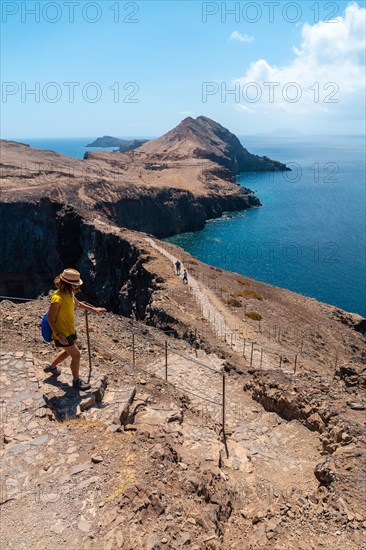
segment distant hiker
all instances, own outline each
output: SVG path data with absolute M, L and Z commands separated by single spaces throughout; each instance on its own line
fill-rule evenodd
M 187 269 L 184 269 L 183 276 L 183 282 L 184 284 L 188 284 L 188 274 L 186 270 Z
M 180 275 L 181 267 L 181 263 L 178 259 L 175 263 L 176 271 L 176 273 L 179 277 Z
M 80 351 L 76 344 L 77 337 L 74 319 L 74 314 L 75 306 L 84 310 L 99 313 L 107 311 L 103 308 L 99 307 L 93 307 L 77 300 L 75 295 L 80 289 L 82 282 L 79 272 L 73 269 L 65 269 L 54 281 L 57 290 L 53 293 L 48 313 L 48 322 L 52 330 L 52 337 L 57 348 L 64 348 L 56 356 L 52 362 L 43 369 L 45 373 L 49 373 L 57 378 L 62 371 L 56 366 L 69 357 L 71 358 L 70 366 L 73 377 L 73 387 L 79 390 L 84 391 L 90 389 L 90 384 L 83 382 L 79 376 L 80 364 Z

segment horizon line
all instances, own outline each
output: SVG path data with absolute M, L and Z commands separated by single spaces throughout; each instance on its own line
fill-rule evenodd
M 144 136 L 140 135 L 134 136 L 118 136 L 116 135 L 112 136 L 108 134 L 104 134 L 104 136 L 99 136 L 96 138 L 93 136 L 28 136 L 6 137 L 1 137 L 0 139 L 6 141 L 15 141 L 29 139 L 99 139 L 107 135 L 114 138 L 119 139 L 155 139 L 165 134 L 157 136 Z M 272 133 L 257 133 L 253 134 L 251 133 L 243 134 L 237 133 L 236 136 L 255 137 L 288 138 L 319 137 L 366 137 L 366 134 L 316 134 L 312 133 L 308 134 L 297 134 L 279 135 L 277 136 L 271 132 Z

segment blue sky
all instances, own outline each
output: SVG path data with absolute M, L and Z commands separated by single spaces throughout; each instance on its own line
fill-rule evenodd
M 154 1 L 131 2 L 115 1 L 60 1 L 18 2 L 2 0 L 2 66 L 1 133 L 2 138 L 98 136 L 106 134 L 121 136 L 156 136 L 168 131 L 186 116 L 208 115 L 239 135 L 273 132 L 280 128 L 293 128 L 305 134 L 364 134 L 364 33 L 365 1 L 310 2 L 306 1 L 246 2 Z M 338 21 L 325 22 L 331 16 Z

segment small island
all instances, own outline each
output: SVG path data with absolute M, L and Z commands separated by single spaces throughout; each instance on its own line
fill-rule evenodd
M 86 145 L 85 147 L 94 147 L 103 148 L 118 147 L 118 152 L 125 152 L 133 150 L 139 147 L 149 140 L 132 139 L 134 140 L 125 140 L 110 136 L 105 135 L 105 136 L 97 138 L 96 140 L 91 143 Z

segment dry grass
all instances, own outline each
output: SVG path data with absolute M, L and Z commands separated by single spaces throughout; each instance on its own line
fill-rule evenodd
M 242 305 L 240 301 L 235 298 L 229 298 L 231 299 L 227 300 L 227 304 L 232 307 L 241 307 Z
M 235 296 L 239 296 L 245 298 L 252 298 L 263 301 L 263 297 L 260 294 L 255 291 L 251 289 L 246 289 L 246 290 L 234 292 Z
M 245 316 L 249 318 L 254 320 L 259 321 L 262 319 L 262 315 L 260 313 L 253 311 L 247 311 L 246 313 L 245 311 Z

